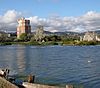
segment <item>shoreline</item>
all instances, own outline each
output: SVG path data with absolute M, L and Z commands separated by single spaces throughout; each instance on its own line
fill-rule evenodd
M 85 46 L 94 45 L 100 45 L 100 42 L 94 41 L 88 41 L 90 42 L 85 41 L 73 42 L 75 41 L 63 42 L 62 41 L 58 42 L 51 41 L 49 42 L 0 42 L 0 46 L 11 45 L 25 45 L 38 46 L 44 46 L 55 45 L 68 46 L 84 46 L 87 45 Z
M 5 78 L 0 77 L 0 88 L 85 88 L 81 85 L 82 86 L 73 84 L 59 85 L 53 85 L 45 84 L 41 83 L 43 84 L 39 83 L 33 83 L 35 82 L 31 83 L 27 82 L 23 82 L 21 85 L 15 84 L 11 82 L 10 81 L 5 79 Z

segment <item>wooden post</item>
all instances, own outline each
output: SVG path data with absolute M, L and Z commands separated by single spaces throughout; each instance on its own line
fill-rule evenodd
M 28 78 L 28 82 L 30 83 L 34 83 L 35 77 L 36 76 L 29 75 Z
M 5 69 L 5 78 L 8 79 L 8 77 L 10 70 L 9 69 Z

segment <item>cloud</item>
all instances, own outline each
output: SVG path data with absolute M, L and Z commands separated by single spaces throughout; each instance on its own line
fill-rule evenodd
M 4 15 L 0 16 L 0 30 L 4 30 L 5 31 L 6 30 L 11 31 L 9 30 L 14 30 L 15 32 L 17 24 L 17 19 L 21 17 L 22 15 L 22 13 L 20 12 L 18 12 L 14 10 L 8 10 Z
M 3 18 L 3 22 L 6 23 L 12 23 L 16 21 L 16 20 L 19 16 L 20 15 L 22 14 L 20 13 L 19 13 L 14 10 L 10 10 L 5 13 L 7 14 L 4 14 Z
M 92 30 L 99 30 L 100 28 L 100 13 L 94 12 L 95 11 L 90 11 L 85 14 L 81 16 L 77 17 L 66 17 L 68 16 L 63 17 L 57 16 L 53 16 L 46 18 L 41 18 L 37 16 L 34 16 L 26 18 L 27 20 L 28 18 L 31 22 L 32 30 L 35 30 L 36 28 L 36 26 L 41 25 L 43 25 L 45 30 L 53 32 L 64 31 L 80 32 L 82 32 Z M 23 16 L 22 13 L 23 12 L 19 12 L 14 10 L 8 10 L 4 15 L 0 15 L 0 29 L 5 30 L 5 29 L 9 31 L 16 31 L 16 28 L 18 24 L 17 23 L 17 19 Z
M 90 11 L 88 12 L 84 15 L 78 18 L 81 25 L 82 23 L 84 27 L 86 30 L 95 30 L 100 29 L 100 13 L 92 12 L 94 11 Z

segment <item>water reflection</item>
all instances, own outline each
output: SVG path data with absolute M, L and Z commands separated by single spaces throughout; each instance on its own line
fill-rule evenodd
M 24 72 L 25 71 L 26 61 L 25 63 L 26 59 L 25 61 L 25 55 L 26 51 L 24 46 L 24 49 L 22 49 L 19 47 L 17 47 L 16 50 L 16 56 L 17 64 L 19 72 Z

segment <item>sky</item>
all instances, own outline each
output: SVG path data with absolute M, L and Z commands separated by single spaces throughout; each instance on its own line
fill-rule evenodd
M 16 31 L 16 28 L 18 24 L 17 21 L 20 17 L 26 17 L 24 18 L 31 20 L 32 30 L 35 30 L 35 27 L 38 25 L 43 25 L 45 30 L 53 32 L 62 31 L 63 31 L 82 32 L 92 30 L 99 30 L 100 28 L 100 0 L 0 0 L 0 29 L 3 30 L 12 31 Z

